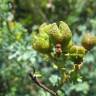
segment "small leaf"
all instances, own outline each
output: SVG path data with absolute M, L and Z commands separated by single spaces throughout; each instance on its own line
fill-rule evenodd
M 51 75 L 51 78 L 50 76 L 49 80 L 52 84 L 53 86 L 58 85 L 58 81 L 61 79 L 56 75 Z

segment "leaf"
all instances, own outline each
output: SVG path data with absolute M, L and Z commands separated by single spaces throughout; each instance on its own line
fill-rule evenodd
M 51 75 L 51 78 L 50 76 L 49 80 L 53 86 L 58 85 L 58 81 L 61 79 L 56 75 Z

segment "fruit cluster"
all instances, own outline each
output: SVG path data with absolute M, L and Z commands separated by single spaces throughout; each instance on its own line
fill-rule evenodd
M 64 78 L 65 74 L 63 69 L 65 68 L 65 61 L 69 59 L 70 60 L 73 62 L 74 62 L 74 69 L 75 67 L 74 71 L 81 68 L 78 67 L 82 64 L 83 60 L 84 57 L 87 51 L 93 48 L 96 44 L 96 37 L 89 34 L 85 34 L 82 39 L 81 44 L 82 45 L 75 45 L 72 40 L 72 31 L 71 33 L 70 29 L 66 23 L 62 21 L 59 21 L 61 22 L 57 25 L 56 23 L 49 24 L 45 23 L 40 26 L 39 29 L 37 33 L 36 32 L 32 34 L 33 37 L 32 38 L 33 42 L 32 43 L 33 48 L 37 51 L 41 53 L 46 54 L 49 56 L 50 60 L 53 60 L 54 62 L 57 66 L 61 73 L 61 77 Z
M 62 62 L 64 63 L 66 60 L 66 58 L 68 58 L 67 60 L 69 59 L 75 63 L 73 64 L 81 64 L 83 62 L 83 58 L 88 50 L 92 49 L 96 44 L 96 37 L 89 34 L 89 33 L 84 35 L 81 42 L 81 46 L 79 45 L 75 45 L 72 40 L 72 31 L 71 33 L 70 29 L 66 23 L 62 21 L 60 21 L 60 23 L 58 25 L 55 23 L 50 24 L 44 23 L 40 26 L 38 31 L 40 31 L 36 33 L 36 32 L 32 34 L 33 38 L 31 39 L 33 40 L 32 45 L 35 50 L 41 53 L 46 54 L 51 58 L 51 61 L 53 58 L 55 63 Z M 58 67 L 61 67 L 59 63 L 59 65 L 57 64 Z M 62 67 L 64 67 L 63 64 Z

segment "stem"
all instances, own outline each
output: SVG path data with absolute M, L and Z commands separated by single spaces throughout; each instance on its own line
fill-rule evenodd
M 38 80 L 36 76 L 33 75 L 35 74 L 29 73 L 29 75 L 34 82 L 40 87 L 44 89 L 44 90 L 48 92 L 52 95 L 54 96 L 58 96 L 58 94 L 52 90 L 47 87 L 47 86 L 43 84 Z

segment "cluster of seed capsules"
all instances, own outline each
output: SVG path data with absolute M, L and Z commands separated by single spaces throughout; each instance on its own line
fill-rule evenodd
M 33 48 L 39 52 L 45 54 L 49 55 L 48 56 L 52 55 L 53 57 L 58 59 L 59 58 L 64 58 L 62 57 L 67 56 L 70 60 L 74 62 L 74 64 L 81 64 L 82 61 L 83 63 L 83 59 L 87 51 L 88 51 L 93 48 L 96 44 L 96 37 L 88 33 L 86 33 L 83 37 L 81 41 L 81 45 L 75 45 L 72 40 L 72 31 L 71 33 L 70 29 L 66 23 L 62 21 L 59 21 L 61 22 L 57 25 L 56 23 L 49 24 L 45 23 L 40 26 L 38 32 L 33 33 L 32 44 Z M 54 55 L 52 54 L 53 52 L 54 54 Z

